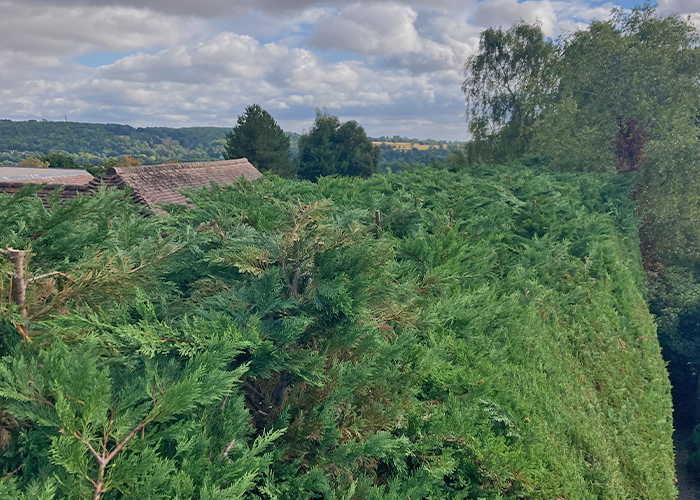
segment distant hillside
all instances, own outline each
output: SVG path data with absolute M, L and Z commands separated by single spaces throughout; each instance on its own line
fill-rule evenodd
M 129 155 L 139 159 L 144 164 L 162 163 L 173 160 L 188 161 L 220 160 L 224 152 L 225 136 L 232 129 L 225 127 L 194 127 L 182 128 L 160 127 L 133 127 L 128 125 L 68 122 L 0 120 L 0 164 L 16 164 L 31 156 L 41 156 L 56 152 L 70 155 L 80 164 L 102 164 L 105 159 Z M 382 170 L 402 170 L 410 166 L 427 165 L 435 161 L 443 161 L 453 149 L 460 148 L 461 144 L 444 141 L 411 139 L 395 136 L 372 138 L 382 149 Z M 286 132 L 290 140 L 292 157 L 297 157 L 300 133 Z
M 0 120 L 0 160 L 9 163 L 32 155 L 56 152 L 68 153 L 80 163 L 99 163 L 106 158 L 127 155 L 135 156 L 145 163 L 151 163 L 176 159 L 193 161 L 198 160 L 217 159 L 221 157 L 226 133 L 231 129 L 220 127 L 195 127 L 185 128 L 147 127 L 135 128 L 128 125 L 67 122 L 31 121 L 18 122 L 7 120 Z

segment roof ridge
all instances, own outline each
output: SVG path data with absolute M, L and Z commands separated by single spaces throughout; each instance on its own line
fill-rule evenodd
M 76 172 L 66 172 L 67 168 L 59 172 L 51 172 L 51 169 L 45 168 L 46 172 L 36 173 L 32 174 L 28 173 L 17 175 L 12 175 L 0 176 L 0 179 L 6 181 L 28 180 L 37 179 L 62 178 L 66 178 L 91 175 L 90 173 L 83 169 L 70 169 Z
M 146 165 L 127 167 L 112 167 L 107 170 L 105 174 L 108 175 L 135 173 L 155 172 L 167 170 L 173 170 L 185 168 L 189 169 L 194 168 L 222 167 L 240 164 L 249 163 L 246 157 L 237 159 L 224 160 L 200 162 L 185 162 L 171 163 L 152 165 Z
M 83 184 L 44 183 L 19 183 L 15 182 L 7 181 L 0 179 L 0 187 L 22 187 L 30 185 L 31 186 L 39 186 L 44 185 L 42 189 L 53 189 L 58 188 L 88 190 L 89 183 Z

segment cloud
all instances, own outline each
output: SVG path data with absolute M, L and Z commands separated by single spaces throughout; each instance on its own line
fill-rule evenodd
M 700 27 L 700 0 L 659 0 L 658 5 L 659 11 L 667 15 L 674 14 L 678 14 L 682 16 L 689 16 L 691 21 L 696 27 Z
M 395 3 L 366 4 L 356 3 L 320 19 L 310 40 L 311 44 L 319 49 L 328 50 L 332 49 L 381 58 L 381 63 L 391 68 L 404 69 L 415 75 L 446 70 L 459 71 L 466 58 L 478 44 L 475 30 L 467 28 L 465 21 L 450 24 L 449 17 L 433 13 L 429 14 L 423 13 L 423 19 L 419 19 L 419 13 L 412 7 Z M 460 30 L 460 35 L 452 36 Z
M 71 119 L 128 122 L 135 125 L 170 125 L 181 126 L 198 124 L 231 125 L 246 105 L 256 101 L 273 111 L 282 124 L 312 123 L 315 107 L 324 107 L 346 119 L 348 115 L 369 118 L 377 115 L 378 109 L 384 115 L 430 114 L 434 109 L 449 108 L 451 115 L 457 114 L 461 125 L 461 96 L 457 85 L 443 74 L 415 77 L 404 71 L 372 68 L 361 61 L 326 62 L 309 50 L 261 43 L 250 37 L 227 32 L 219 34 L 204 42 L 190 45 L 183 44 L 151 54 L 142 53 L 124 57 L 111 65 L 98 68 L 73 67 L 65 70 L 67 76 L 73 69 L 73 76 L 65 79 L 35 79 L 0 93 L 0 109 L 10 116 L 27 115 L 55 118 L 68 114 Z M 397 125 L 404 117 L 388 120 Z M 379 127 L 374 127 L 374 133 L 381 135 Z
M 0 0 L 0 46 L 2 51 L 26 58 L 26 64 L 34 66 L 55 66 L 60 64 L 63 56 L 85 53 L 91 51 L 123 51 L 176 42 L 182 38 L 182 34 L 199 28 L 199 22 L 128 7 L 78 7 L 38 6 L 30 2 L 17 3 Z
M 529 0 L 522 2 L 515 0 L 486 0 L 479 5 L 474 17 L 474 21 L 481 26 L 498 26 L 509 27 L 515 22 L 522 20 L 530 23 L 535 22 L 541 22 L 544 33 L 550 35 L 554 34 L 557 21 L 557 16 L 552 3 L 548 0 L 537 1 Z
M 321 106 L 336 109 L 346 106 L 369 106 L 392 103 L 391 93 L 414 83 L 410 76 L 393 77 L 384 72 L 371 69 L 363 62 L 353 60 L 334 63 L 324 62 L 320 57 L 306 49 L 290 48 L 274 43 L 262 44 L 251 37 L 228 32 L 217 35 L 206 42 L 192 46 L 182 45 L 153 54 L 140 53 L 122 58 L 112 65 L 99 68 L 95 80 L 99 82 L 98 88 L 123 97 L 122 105 L 132 99 L 134 105 L 139 105 L 153 98 L 152 92 L 159 88 L 163 96 L 171 93 L 177 96 L 168 98 L 172 106 L 179 101 L 190 102 L 195 91 L 210 97 L 215 93 L 225 94 L 217 105 L 226 107 L 231 104 L 241 106 L 254 101 L 271 103 L 276 109 L 288 109 L 300 106 L 310 107 Z M 123 87 L 142 90 L 134 95 L 119 89 Z
M 325 49 L 337 49 L 345 51 L 371 55 L 390 56 L 408 52 L 419 52 L 422 48 L 422 41 L 414 25 L 418 14 L 410 7 L 402 5 L 385 3 L 387 4 L 354 4 L 340 11 L 337 15 L 327 16 L 320 19 L 311 41 L 314 46 Z
M 668 13 L 673 13 L 688 14 L 700 12 L 700 0 L 658 0 L 658 6 L 661 11 Z
M 479 31 L 489 25 L 508 27 L 518 19 L 540 20 L 547 35 L 574 28 L 592 18 L 606 18 L 613 4 L 593 4 L 585 0 L 388 0 L 377 2 L 366 0 L 43 0 L 0 0 L 0 118 L 38 118 L 79 120 L 167 126 L 206 125 L 231 126 L 247 104 L 256 102 L 269 109 L 284 127 L 298 131 L 312 125 L 315 107 L 325 107 L 343 119 L 357 119 L 371 134 L 460 139 L 466 136 L 463 98 L 460 88 L 464 60 L 478 49 Z M 695 9 L 700 0 L 662 0 L 663 8 Z M 85 55 L 103 66 L 92 68 L 78 63 Z
M 306 11 L 311 8 L 321 6 L 332 6 L 341 8 L 357 2 L 357 0 L 329 0 L 325 1 L 313 0 L 200 0 L 196 1 L 188 0 L 29 0 L 35 5 L 47 5 L 67 7 L 105 7 L 122 6 L 147 9 L 172 15 L 219 18 L 229 16 L 243 16 L 249 13 L 262 11 L 277 17 L 288 17 L 297 15 Z M 464 0 L 398 0 L 397 3 L 418 6 L 425 9 L 448 9 L 452 10 L 461 9 L 464 4 Z M 368 6 L 374 2 L 366 2 Z

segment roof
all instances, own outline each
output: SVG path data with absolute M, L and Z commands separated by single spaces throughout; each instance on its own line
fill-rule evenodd
M 48 184 L 36 193 L 47 209 L 49 196 L 56 190 L 60 190 L 59 199 L 63 201 L 76 198 L 79 194 L 88 195 L 92 193 L 88 186 L 89 182 L 93 180 L 93 176 L 83 169 L 66 169 L 27 167 L 0 166 L 0 193 L 14 194 L 22 187 L 29 184 L 39 184 L 44 183 Z
M 242 177 L 248 180 L 255 180 L 262 175 L 246 158 L 241 159 L 207 162 L 178 163 L 129 167 L 123 167 L 111 168 L 99 178 L 95 178 L 88 186 L 94 189 L 103 183 L 109 187 L 116 187 L 122 189 L 128 184 L 131 188 L 134 201 L 144 204 L 156 212 L 163 213 L 157 205 L 170 203 L 185 205 L 189 204 L 187 198 L 178 191 L 184 188 L 197 188 L 209 186 L 212 182 L 223 185 L 231 184 Z
M 86 184 L 93 180 L 93 176 L 83 169 L 69 169 L 47 168 L 28 167 L 0 166 L 0 182 L 4 183 L 23 184 L 31 183 L 36 184 L 41 183 L 67 185 L 77 186 Z

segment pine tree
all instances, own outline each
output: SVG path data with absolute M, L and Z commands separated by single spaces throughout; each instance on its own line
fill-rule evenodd
M 269 171 L 283 177 L 292 178 L 296 176 L 296 165 L 291 159 L 289 139 L 285 135 L 283 131 L 268 112 L 256 104 L 246 107 L 244 114 L 238 117 L 237 124 L 227 135 L 225 149 L 227 158 L 232 159 L 245 157 L 262 172 Z

